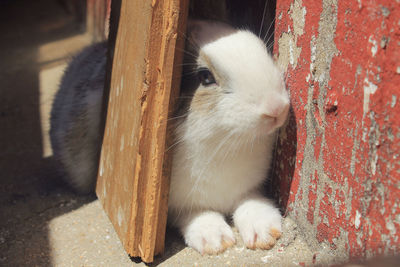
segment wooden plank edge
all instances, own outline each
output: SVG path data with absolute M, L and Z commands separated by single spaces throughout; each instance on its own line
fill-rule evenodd
M 140 256 L 144 262 L 153 262 L 154 255 L 162 253 L 164 248 L 165 232 L 167 216 L 168 190 L 169 192 L 170 155 L 164 153 L 168 138 L 166 134 L 167 128 L 167 115 L 172 110 L 179 88 L 180 79 L 173 80 L 173 71 L 178 64 L 180 65 L 182 61 L 181 51 L 177 53 L 176 49 L 178 34 L 185 26 L 187 14 L 188 0 L 171 0 L 169 1 L 153 1 L 152 23 L 150 31 L 150 43 L 146 60 L 149 67 L 146 72 L 144 84 L 142 101 L 142 122 L 139 140 L 139 151 L 137 158 L 135 179 L 145 183 L 143 191 L 137 192 L 143 196 L 133 196 L 133 200 L 144 200 L 143 206 L 132 211 L 132 215 L 129 226 L 131 227 L 128 233 L 133 240 L 128 244 L 128 253 L 132 256 Z M 179 46 L 183 46 L 182 39 Z M 180 68 L 177 68 L 174 76 Z

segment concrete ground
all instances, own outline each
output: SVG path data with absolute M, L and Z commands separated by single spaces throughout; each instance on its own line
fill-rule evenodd
M 90 42 L 90 38 L 84 33 L 73 15 L 56 0 L 1 0 L 0 5 L 1 10 L 0 23 L 1 40 L 0 45 L 0 179 L 0 266 L 140 266 L 145 265 L 138 260 L 130 258 L 123 249 L 111 224 L 95 196 L 78 196 L 71 192 L 54 174 L 54 163 L 48 137 L 49 124 L 48 119 L 54 93 L 67 63 L 75 53 Z M 240 241 L 232 248 L 218 256 L 203 256 L 185 246 L 180 236 L 172 229 L 168 229 L 165 255 L 156 258 L 152 266 L 295 266 L 312 265 L 314 255 L 305 244 L 295 224 L 289 219 L 285 219 L 283 236 L 275 247 L 268 251 L 246 249 Z

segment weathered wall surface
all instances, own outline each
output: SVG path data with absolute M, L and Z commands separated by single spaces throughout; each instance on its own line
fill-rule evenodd
M 342 260 L 400 253 L 400 68 L 400 0 L 368 1 L 364 0 L 352 1 L 322 0 L 318 1 L 278 0 L 276 14 L 275 53 L 280 64 L 286 71 L 286 82 L 290 92 L 293 111 L 287 127 L 281 134 L 277 152 L 278 162 L 274 167 L 280 190 L 280 200 L 288 215 L 294 218 L 305 233 L 310 244 L 317 253 L 317 260 L 323 254 L 332 255 L 331 259 Z

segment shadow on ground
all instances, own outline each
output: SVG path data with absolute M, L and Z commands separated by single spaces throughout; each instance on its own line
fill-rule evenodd
M 49 117 L 53 96 L 67 62 L 83 47 L 90 43 L 91 39 L 85 32 L 85 26 L 81 14 L 77 14 L 71 4 L 84 2 L 69 0 L 0 0 L 0 30 L 2 37 L 0 44 L 0 180 L 0 266 L 108 266 L 112 264 L 119 266 L 131 266 L 133 262 L 125 253 L 111 225 L 94 195 L 78 196 L 69 190 L 56 175 L 57 164 L 53 159 L 48 137 Z M 159 264 L 183 248 L 182 240 L 173 231 L 172 235 L 167 236 L 167 248 L 171 243 L 174 247 L 167 250 L 164 256 L 155 259 Z
M 67 8 L 56 1 L 25 1 L 1 1 L 0 31 L 2 35 L 0 46 L 0 97 L 0 170 L 0 211 L 2 218 L 0 224 L 0 265 L 17 266 L 46 266 L 51 265 L 51 260 L 47 224 L 50 219 L 75 209 L 82 205 L 94 200 L 94 196 L 75 197 L 70 191 L 51 174 L 55 166 L 50 154 L 48 153 L 44 139 L 47 122 L 43 121 L 50 106 L 46 101 L 50 101 L 48 92 L 40 92 L 44 81 L 43 72 L 62 65 L 79 46 L 77 41 L 75 46 L 68 49 L 55 47 L 56 41 L 64 39 L 72 39 L 82 33 L 82 26 L 73 14 Z

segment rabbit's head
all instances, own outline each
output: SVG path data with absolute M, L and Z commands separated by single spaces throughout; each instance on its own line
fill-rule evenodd
M 186 124 L 195 124 L 199 135 L 205 137 L 211 134 L 228 132 L 240 134 L 267 135 L 273 132 L 285 122 L 289 108 L 289 98 L 283 80 L 282 74 L 269 54 L 263 41 L 251 32 L 244 30 L 236 30 L 223 23 L 206 21 L 190 21 L 188 27 L 188 37 L 189 44 L 187 48 L 188 54 L 193 56 L 192 64 L 187 63 L 186 71 L 183 84 L 184 95 L 190 95 L 191 100 L 188 104 L 188 114 Z

